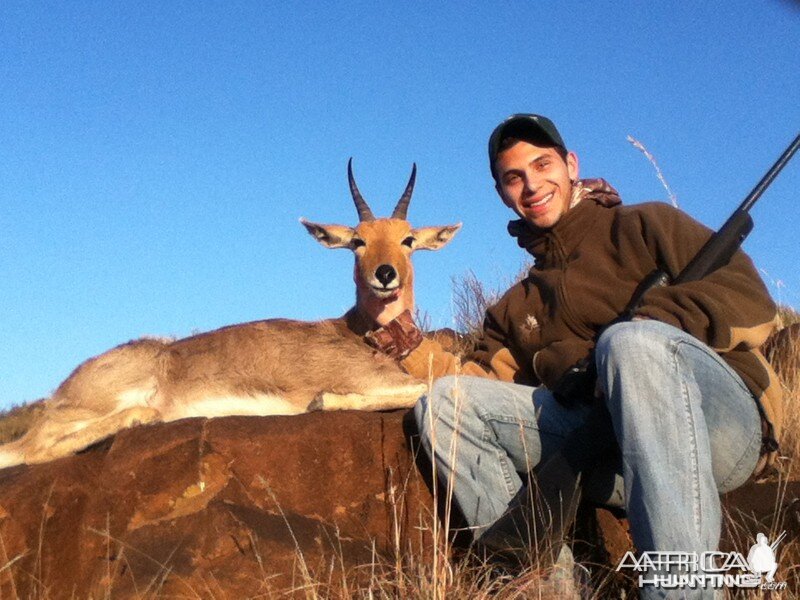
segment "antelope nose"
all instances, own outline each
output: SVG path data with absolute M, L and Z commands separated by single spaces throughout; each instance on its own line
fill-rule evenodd
M 379 282 L 385 287 L 396 278 L 396 272 L 394 268 L 389 265 L 385 264 L 380 266 L 375 270 L 375 275 Z

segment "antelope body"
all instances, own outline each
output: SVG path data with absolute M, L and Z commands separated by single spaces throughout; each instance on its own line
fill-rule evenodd
M 391 218 L 376 219 L 356 187 L 351 162 L 347 165 L 350 189 L 360 216 L 358 226 L 326 225 L 300 220 L 317 241 L 329 248 L 349 248 L 355 255 L 356 305 L 341 318 L 315 322 L 273 319 L 234 325 L 178 340 L 141 339 L 125 343 L 84 362 L 59 386 L 29 431 L 20 439 L 0 447 L 0 468 L 22 463 L 37 463 L 67 456 L 131 425 L 193 417 L 215 417 L 233 415 L 294 415 L 313 410 L 361 409 L 378 410 L 412 406 L 426 386 L 401 370 L 394 361 L 368 347 L 362 336 L 414 307 L 412 253 L 418 249 L 436 250 L 448 243 L 461 225 L 412 229 L 405 216 L 414 186 L 416 166 Z

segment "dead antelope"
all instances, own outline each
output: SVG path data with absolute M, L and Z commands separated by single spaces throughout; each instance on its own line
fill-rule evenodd
M 313 410 L 361 409 L 374 410 L 411 406 L 425 389 L 422 383 L 401 371 L 394 361 L 372 350 L 363 340 L 363 335 L 414 307 L 412 253 L 418 249 L 437 250 L 449 242 L 461 225 L 413 229 L 405 218 L 415 182 L 416 166 L 391 218 L 376 219 L 356 186 L 350 161 L 347 176 L 360 221 L 356 227 L 313 223 L 300 219 L 308 231 L 326 248 L 350 248 L 355 256 L 356 305 L 341 318 L 316 322 L 274 319 L 234 325 L 174 341 L 144 339 L 128 342 L 84 362 L 59 386 L 30 430 L 20 439 L 0 447 L 0 466 L 43 462 L 72 454 L 130 425 L 194 417 L 215 417 L 233 415 L 293 415 Z

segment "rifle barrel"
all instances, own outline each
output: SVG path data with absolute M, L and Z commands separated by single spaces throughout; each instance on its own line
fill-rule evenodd
M 800 133 L 779 158 L 777 161 L 748 195 L 740 206 L 738 210 L 749 211 L 752 206 L 758 199 L 800 147 Z

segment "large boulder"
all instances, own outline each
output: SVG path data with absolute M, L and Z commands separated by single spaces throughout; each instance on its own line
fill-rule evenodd
M 431 546 L 432 498 L 410 451 L 403 411 L 387 413 L 317 413 L 288 417 L 236 417 L 188 420 L 128 429 L 76 456 L 41 465 L 16 467 L 0 472 L 0 566 L 0 597 L 108 597 L 139 597 L 143 595 L 213 596 L 217 590 L 232 598 L 302 587 L 311 582 L 337 581 L 355 565 L 366 565 L 407 552 L 423 555 Z

